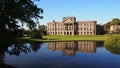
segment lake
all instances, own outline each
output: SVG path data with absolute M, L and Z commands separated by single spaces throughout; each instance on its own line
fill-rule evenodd
M 52 42 L 34 43 L 20 43 L 12 44 L 8 46 L 0 46 L 0 68 L 120 68 L 120 49 L 114 49 L 106 48 L 103 41 L 70 41 L 68 42 Z

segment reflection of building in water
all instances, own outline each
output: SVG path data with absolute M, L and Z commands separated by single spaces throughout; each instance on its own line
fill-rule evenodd
M 78 42 L 78 51 L 83 52 L 96 52 L 96 42 L 94 41 L 80 41 L 82 42 Z
M 82 52 L 93 52 L 91 53 L 96 52 L 96 42 L 94 41 L 80 41 L 76 42 L 74 41 L 72 42 L 48 42 L 48 49 L 53 50 L 62 50 L 64 56 L 65 55 L 75 55 L 75 51 Z

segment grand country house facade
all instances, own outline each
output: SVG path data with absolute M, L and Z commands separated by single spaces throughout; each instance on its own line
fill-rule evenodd
M 53 22 L 48 22 L 47 25 L 47 33 L 50 35 L 96 35 L 96 26 L 97 22 L 95 21 L 76 21 L 76 18 L 74 17 L 63 17 L 63 21 L 59 22 L 57 22 L 53 20 Z

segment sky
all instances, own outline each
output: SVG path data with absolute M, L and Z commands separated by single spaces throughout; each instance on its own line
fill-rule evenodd
M 39 20 L 40 24 L 42 25 L 44 25 L 42 24 L 47 25 L 47 22 L 52 22 L 54 20 L 59 22 L 62 21 L 63 17 L 74 16 L 75 16 L 77 21 L 87 21 L 92 20 L 97 21 L 98 24 L 104 24 L 108 22 L 109 21 L 111 21 L 111 19 L 116 18 L 120 18 L 120 0 L 40 0 L 39 2 L 35 1 L 35 5 L 36 3 L 38 7 L 43 9 L 44 11 L 45 12 L 41 15 L 45 18 Z

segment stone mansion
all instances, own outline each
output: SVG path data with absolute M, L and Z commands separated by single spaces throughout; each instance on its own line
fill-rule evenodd
M 74 17 L 63 17 L 63 21 L 59 22 L 57 22 L 53 20 L 53 22 L 48 22 L 47 25 L 47 34 L 52 35 L 96 35 L 96 26 L 97 22 L 95 21 L 76 21 L 76 18 Z

